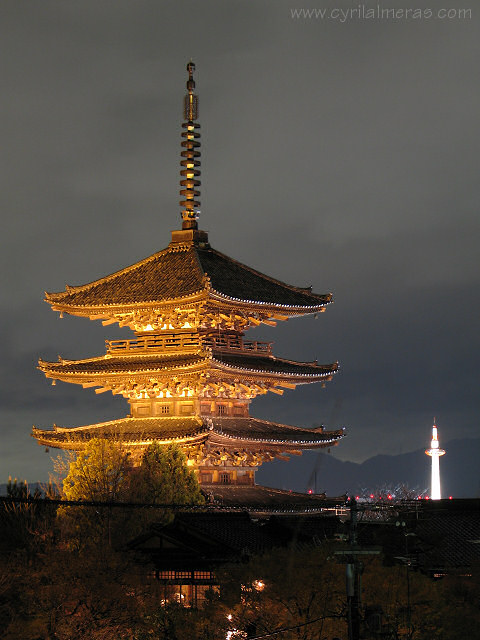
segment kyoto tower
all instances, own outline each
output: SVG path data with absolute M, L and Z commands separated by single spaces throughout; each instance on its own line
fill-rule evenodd
M 440 472 L 439 469 L 439 457 L 445 454 L 445 450 L 439 448 L 439 444 L 437 436 L 437 428 L 435 424 L 435 418 L 434 420 L 434 424 L 432 428 L 432 434 L 431 447 L 424 452 L 431 457 L 432 461 L 431 478 L 431 499 L 436 500 L 441 499 Z

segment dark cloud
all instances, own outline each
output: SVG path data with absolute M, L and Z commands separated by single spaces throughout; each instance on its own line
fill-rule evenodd
M 5 340 L 0 371 L 2 383 L 2 470 L 36 481 L 51 465 L 28 435 L 31 424 L 85 424 L 126 414 L 123 400 L 60 384 L 52 389 L 35 369 L 37 358 L 84 357 L 103 352 L 103 340 L 128 333 L 72 317 L 61 321 L 42 302 L 43 290 L 62 290 L 64 285 L 88 282 L 145 257 L 168 244 L 170 230 L 178 226 L 179 135 L 186 63 L 191 56 L 196 60 L 202 131 L 202 222 L 216 248 L 275 277 L 335 294 L 335 304 L 317 319 L 292 320 L 276 328 L 253 332 L 276 342 L 276 353 L 300 360 L 341 361 L 341 373 L 323 390 L 314 386 L 256 401 L 252 410 L 259 416 L 305 425 L 331 422 L 348 427 L 348 436 L 334 454 L 357 461 L 379 452 L 410 451 L 424 445 L 433 416 L 437 415 L 442 439 L 476 436 L 478 369 L 479 200 L 478 173 L 480 91 L 477 84 L 479 22 L 474 10 L 471 20 L 371 21 L 292 20 L 289 2 L 184 2 L 180 4 L 122 1 L 5 3 L 0 24 L 3 99 L 0 108 L 4 162 L 0 200 L 2 215 L 2 313 Z

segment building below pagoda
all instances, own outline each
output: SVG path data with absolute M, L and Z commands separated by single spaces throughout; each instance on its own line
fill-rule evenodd
M 151 441 L 163 444 L 177 443 L 185 452 L 188 465 L 195 469 L 202 485 L 255 485 L 255 469 L 263 462 L 298 454 L 303 451 L 336 445 L 343 434 L 343 430 L 306 429 L 258 419 L 250 415 L 250 404 L 257 396 L 269 393 L 281 394 L 301 384 L 330 381 L 338 368 L 338 363 L 300 362 L 274 357 L 271 343 L 245 340 L 246 331 L 263 323 L 271 326 L 290 318 L 323 312 L 332 299 L 331 294 L 314 294 L 311 289 L 292 286 L 265 275 L 219 252 L 210 246 L 207 233 L 198 229 L 200 170 L 198 104 L 193 77 L 194 64 L 190 62 L 182 137 L 182 229 L 174 232 L 167 248 L 118 272 L 82 286 L 67 286 L 64 292 L 46 294 L 46 300 L 55 311 L 101 321 L 105 326 L 115 323 L 133 330 L 135 337 L 130 340 L 107 341 L 105 355 L 79 360 L 39 361 L 39 367 L 48 379 L 76 384 L 125 397 L 130 404 L 130 414 L 124 418 L 86 426 L 34 429 L 32 434 L 42 446 L 79 451 L 93 437 L 118 439 L 128 448 L 135 463 Z

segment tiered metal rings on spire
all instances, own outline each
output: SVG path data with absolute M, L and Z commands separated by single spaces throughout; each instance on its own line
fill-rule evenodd
M 180 173 L 183 178 L 180 182 L 181 187 L 180 194 L 184 199 L 179 202 L 183 209 L 181 213 L 183 229 L 198 229 L 197 221 L 199 214 L 200 201 L 196 199 L 201 193 L 197 188 L 201 183 L 197 178 L 200 174 L 199 168 L 201 163 L 198 159 L 201 155 L 199 150 L 200 144 L 200 134 L 197 130 L 201 127 L 196 121 L 198 114 L 198 97 L 194 93 L 195 83 L 193 79 L 194 63 L 190 62 L 187 66 L 189 77 L 186 85 L 188 92 L 184 99 L 184 117 L 186 121 L 181 125 L 184 130 L 181 135 L 183 139 L 181 145 L 183 149 L 181 153 L 182 159 L 180 163 L 183 168 Z

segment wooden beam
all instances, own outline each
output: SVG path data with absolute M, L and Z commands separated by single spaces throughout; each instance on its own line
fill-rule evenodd
M 113 318 L 112 320 L 112 318 L 107 320 L 102 321 L 102 326 L 107 326 L 113 324 L 117 322 L 117 319 Z

